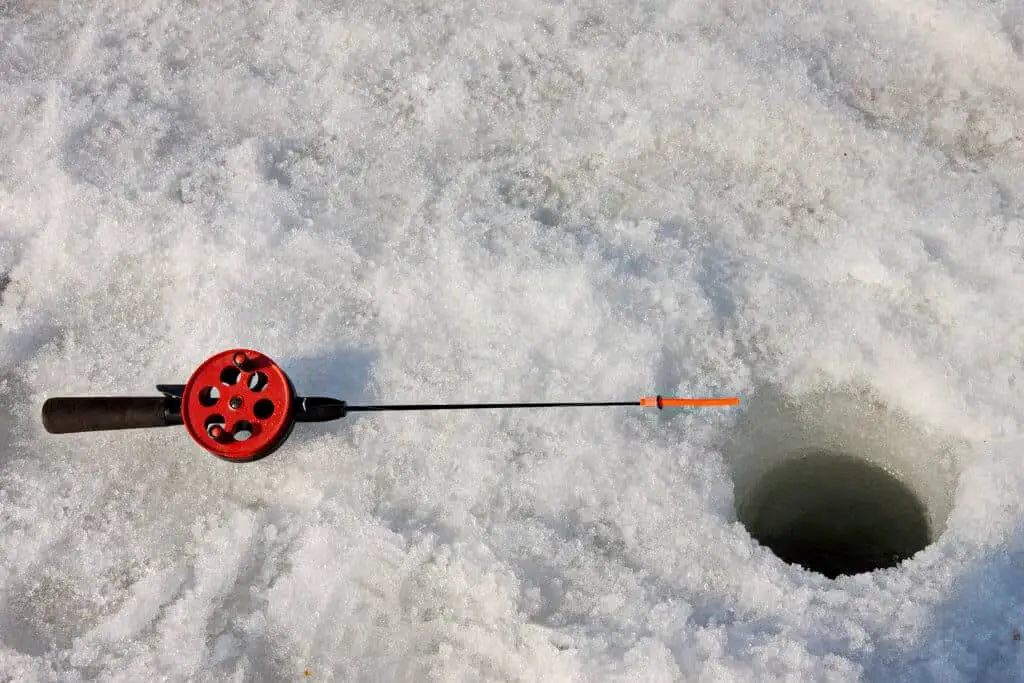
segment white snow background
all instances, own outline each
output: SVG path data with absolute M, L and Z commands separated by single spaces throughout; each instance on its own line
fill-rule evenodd
M 469 0 L 178 2 L 0 1 L 0 500 L 0 680 L 877 681 L 1024 681 L 1024 515 L 1024 4 L 1019 0 L 853 0 L 849 3 L 628 0 L 473 2 Z M 741 395 L 741 407 L 682 412 L 620 408 L 357 415 L 322 426 L 300 425 L 282 450 L 254 464 L 229 464 L 199 449 L 180 428 L 53 436 L 43 432 L 38 410 L 50 395 L 154 395 L 154 384 L 183 382 L 208 355 L 237 346 L 258 348 L 283 365 L 301 393 L 377 402 L 509 400 L 632 400 L 644 394 Z M 735 517 L 735 483 L 799 440 L 836 440 L 862 454 L 888 453 L 927 502 L 941 532 L 934 544 L 896 568 L 833 580 L 784 563 L 754 541 Z

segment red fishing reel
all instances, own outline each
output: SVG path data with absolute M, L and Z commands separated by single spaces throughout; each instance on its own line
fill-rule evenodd
M 276 451 L 289 436 L 296 421 L 323 421 L 343 417 L 346 412 L 344 401 L 318 397 L 298 398 L 288 376 L 280 366 L 265 354 L 249 349 L 240 348 L 223 351 L 205 360 L 192 374 L 185 385 L 161 384 L 156 387 L 162 396 L 53 397 L 47 400 L 42 407 L 42 423 L 49 433 L 64 433 L 183 425 L 194 441 L 214 455 L 232 462 L 247 462 L 260 459 Z
M 289 435 L 295 423 L 294 416 L 295 390 L 286 373 L 269 357 L 257 351 L 246 349 L 236 349 L 222 352 L 207 359 L 194 372 L 186 384 L 181 396 L 181 419 L 188 433 L 199 445 L 217 456 L 233 461 L 249 461 L 264 457 L 277 450 Z

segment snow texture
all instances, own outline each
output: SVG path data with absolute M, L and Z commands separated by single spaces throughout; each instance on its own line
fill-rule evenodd
M 0 681 L 311 680 L 364 681 L 1024 681 L 1024 369 L 1024 7 L 1019 0 L 801 2 L 526 0 L 522 2 L 262 0 L 256 2 L 7 0 L 0 4 Z M 205 357 L 234 346 L 258 348 L 285 366 L 301 392 L 358 401 L 631 400 L 645 394 L 741 395 L 741 407 L 681 412 L 620 408 L 363 415 L 297 429 L 282 451 L 254 465 L 231 465 L 199 450 L 181 428 L 55 436 L 43 432 L 38 410 L 50 395 L 154 393 L 153 384 L 182 382 Z M 834 580 L 784 563 L 753 540 L 735 516 L 736 493 L 785 455 L 803 446 L 835 447 L 886 463 L 923 497 L 938 531 L 934 543 L 898 567 Z

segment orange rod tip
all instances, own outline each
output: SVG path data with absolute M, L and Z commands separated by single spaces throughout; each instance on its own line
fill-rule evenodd
M 702 398 L 676 397 L 664 397 L 660 396 L 644 397 L 640 399 L 640 405 L 644 407 L 656 407 L 660 409 L 667 407 L 712 407 L 740 405 L 740 397 Z

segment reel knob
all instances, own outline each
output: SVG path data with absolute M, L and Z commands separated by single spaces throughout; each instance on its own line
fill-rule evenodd
M 182 421 L 190 436 L 202 447 L 217 456 L 233 462 L 253 461 L 271 454 L 286 440 L 294 426 L 295 390 L 290 380 L 281 367 L 266 355 L 250 349 L 231 349 L 210 357 L 195 370 L 184 387 L 181 403 Z

